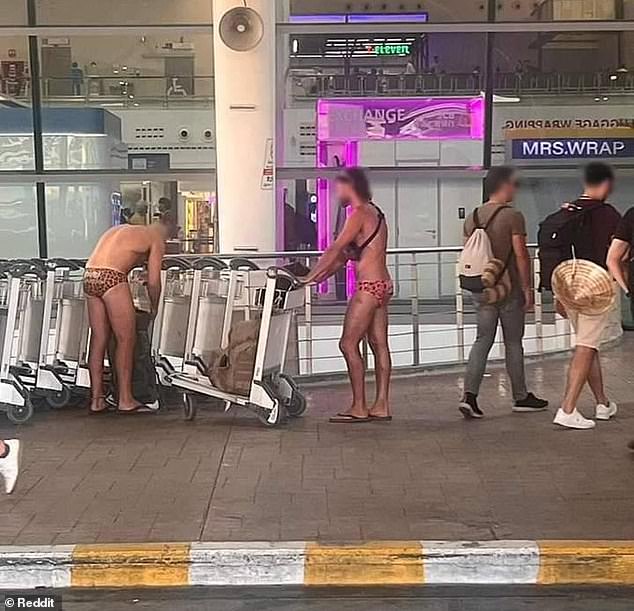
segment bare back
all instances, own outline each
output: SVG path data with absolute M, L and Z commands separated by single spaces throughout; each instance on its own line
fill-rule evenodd
M 88 268 L 102 268 L 113 269 L 127 274 L 134 267 L 146 261 L 152 248 L 159 240 L 162 244 L 162 237 L 158 228 L 154 226 L 143 226 L 123 225 L 110 229 L 101 237 L 87 263 Z
M 389 280 L 390 276 L 387 267 L 386 254 L 388 239 L 388 230 L 386 222 L 382 222 L 379 231 L 372 241 L 362 250 L 360 259 L 356 264 L 357 277 L 359 281 L 368 281 Z M 365 204 L 355 212 L 362 215 L 362 224 L 359 233 L 355 239 L 356 244 L 360 246 L 373 235 L 379 222 L 379 211 L 372 204 Z

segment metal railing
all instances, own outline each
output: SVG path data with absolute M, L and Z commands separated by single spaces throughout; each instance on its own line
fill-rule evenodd
M 315 98 L 332 96 L 359 97 L 423 95 L 477 95 L 484 89 L 484 78 L 480 72 L 449 74 L 389 75 L 345 75 L 341 74 L 319 75 L 294 75 L 291 71 L 291 94 L 297 98 Z M 570 73 L 544 73 L 535 71 L 526 73 L 500 72 L 496 73 L 493 80 L 495 93 L 499 95 L 562 95 L 585 94 L 606 95 L 634 93 L 634 75 L 628 72 Z
M 121 73 L 107 76 L 85 76 L 80 78 L 66 77 L 42 77 L 41 82 L 42 103 L 49 106 L 90 105 L 113 105 L 131 108 L 150 106 L 169 107 L 210 107 L 214 97 L 214 77 L 193 75 L 175 76 L 145 76 L 132 73 Z M 30 79 L 24 78 L 17 81 L 10 82 L 0 79 L 0 92 L 26 104 L 30 104 Z
M 457 271 L 457 260 L 462 247 L 440 247 L 436 248 L 392 249 L 388 250 L 388 262 L 395 286 L 395 295 L 389 306 L 390 327 L 389 334 L 395 370 L 414 370 L 465 363 L 476 334 L 475 313 L 470 297 L 460 289 Z M 324 376 L 345 373 L 345 364 L 338 348 L 346 302 L 346 274 L 319 288 L 306 287 L 306 306 L 297 321 L 296 346 L 289 351 L 297 355 L 296 372 L 305 377 Z M 527 317 L 524 344 L 526 355 L 546 355 L 569 350 L 572 345 L 572 330 L 569 322 L 555 313 L 551 295 L 535 291 L 535 308 Z M 298 251 L 271 253 L 244 253 L 245 257 L 263 265 L 297 262 L 309 267 L 321 253 Z M 499 332 L 491 352 L 491 359 L 504 359 L 504 345 Z M 607 339 L 617 339 L 622 333 L 619 317 L 610 328 Z M 362 352 L 369 370 L 374 366 L 372 356 L 365 341 Z M 534 287 L 539 285 L 539 260 L 533 253 Z M 218 256 L 224 259 L 236 258 L 234 254 Z

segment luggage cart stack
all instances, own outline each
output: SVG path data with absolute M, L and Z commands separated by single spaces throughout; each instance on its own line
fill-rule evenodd
M 31 393 L 36 384 L 37 366 L 42 325 L 42 317 L 37 314 L 43 310 L 43 295 L 46 273 L 40 263 L 29 261 L 12 261 L 0 266 L 0 337 L 1 341 L 0 370 L 0 410 L 5 411 L 9 420 L 18 425 L 26 422 L 33 416 L 33 407 Z
M 191 299 L 193 278 L 193 272 L 191 264 L 188 260 L 179 258 L 168 258 L 163 261 L 162 272 L 162 292 L 152 332 L 152 351 L 160 385 L 166 387 L 171 386 L 171 375 L 183 371 L 185 358 L 185 348 Z
M 226 315 L 227 296 L 230 290 L 230 276 L 226 263 L 216 257 L 201 257 L 192 263 L 193 274 L 192 278 L 191 295 L 184 352 L 184 358 L 182 372 L 206 375 L 211 355 L 221 347 Z
M 252 264 L 245 266 L 243 261 L 231 261 L 230 270 L 216 270 L 217 278 L 207 283 L 205 298 L 214 297 L 225 300 L 225 309 L 220 337 L 220 348 L 227 348 L 235 315 L 258 320 L 258 332 L 255 362 L 249 391 L 242 395 L 221 390 L 213 385 L 205 374 L 200 371 L 174 372 L 170 377 L 171 386 L 183 392 L 185 418 L 192 420 L 195 416 L 196 409 L 195 396 L 201 396 L 217 398 L 224 402 L 226 410 L 236 405 L 244 407 L 254 412 L 261 422 L 268 426 L 276 426 L 285 421 L 287 416 L 299 416 L 306 410 L 306 401 L 291 378 L 283 373 L 288 339 L 295 312 L 303 307 L 305 295 L 303 287 L 295 277 L 284 269 L 272 267 L 267 270 L 259 270 Z M 190 326 L 189 337 L 196 337 L 196 328 L 208 324 L 206 316 L 201 316 L 200 293 L 191 308 L 191 320 L 196 321 Z
M 90 382 L 87 361 L 90 330 L 83 289 L 84 261 L 57 258 L 46 261 L 47 275 L 38 373 L 36 388 L 44 394 L 46 402 L 53 408 L 62 408 L 70 402 L 74 393 L 81 393 L 90 387 Z

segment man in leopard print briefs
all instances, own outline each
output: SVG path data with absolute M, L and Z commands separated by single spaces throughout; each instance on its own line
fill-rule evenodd
M 147 261 L 147 287 L 153 313 L 156 313 L 161 292 L 161 268 L 165 247 L 165 241 L 174 235 L 176 227 L 172 215 L 168 212 L 162 216 L 160 222 L 147 226 L 124 225 L 111 228 L 102 236 L 88 261 L 84 276 L 84 292 L 87 298 L 88 311 L 91 330 L 90 349 L 88 361 L 91 381 L 91 395 L 90 414 L 104 414 L 107 409 L 103 386 L 103 364 L 111 333 L 115 336 L 117 343 L 114 365 L 117 373 L 119 396 L 117 413 L 128 414 L 150 411 L 134 399 L 132 392 L 133 357 L 136 335 L 136 316 L 133 302 L 127 279 L 132 268 Z

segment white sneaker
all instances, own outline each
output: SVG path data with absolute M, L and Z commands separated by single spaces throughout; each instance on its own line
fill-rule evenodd
M 593 420 L 585 418 L 584 416 L 575 409 L 572 413 L 567 414 L 561 407 L 557 412 L 553 421 L 554 423 L 563 427 L 575 429 L 589 429 L 594 428 L 596 424 Z
M 596 406 L 595 417 L 598 420 L 608 420 L 612 417 L 616 415 L 618 410 L 616 403 L 609 400 L 608 405 L 603 404 L 599 404 Z
M 15 487 L 19 472 L 21 453 L 21 444 L 19 440 L 15 439 L 5 440 L 4 442 L 9 448 L 9 455 L 0 460 L 0 475 L 4 480 L 6 493 L 11 494 Z

